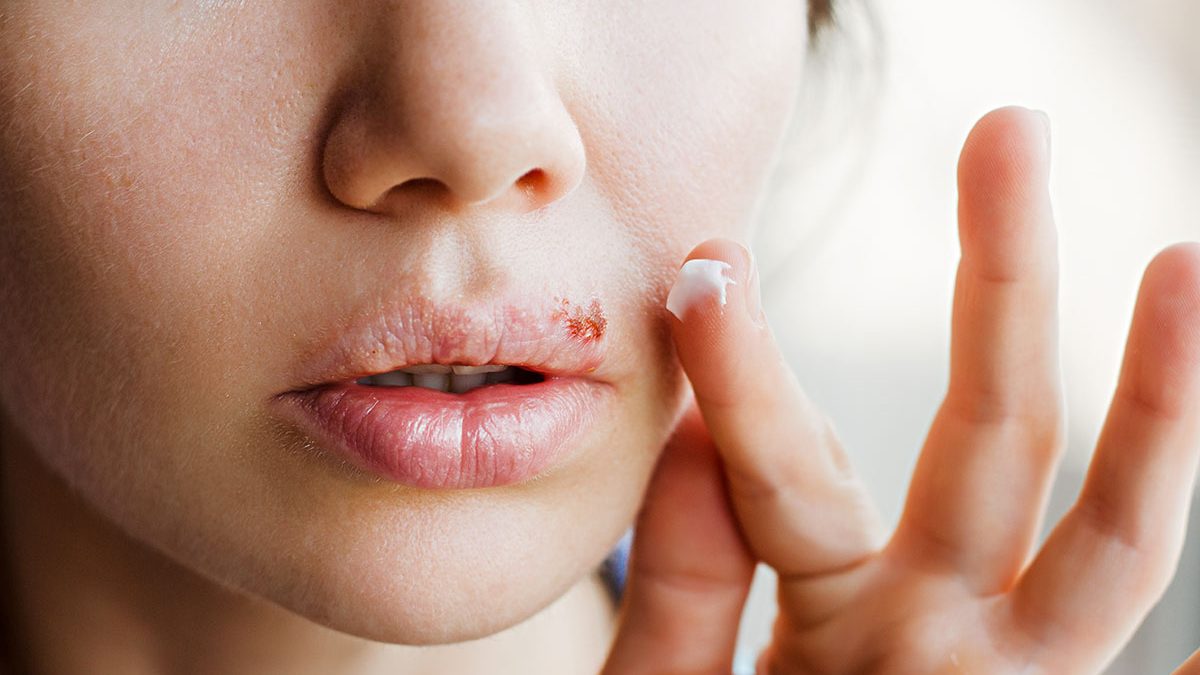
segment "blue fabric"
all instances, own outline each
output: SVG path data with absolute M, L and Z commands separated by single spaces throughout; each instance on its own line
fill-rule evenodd
M 613 550 L 604 561 L 601 566 L 600 572 L 615 602 L 619 603 L 624 591 L 628 573 L 629 559 L 633 534 L 631 527 L 617 543 Z

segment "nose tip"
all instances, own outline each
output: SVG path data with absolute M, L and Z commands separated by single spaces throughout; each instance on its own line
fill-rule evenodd
M 580 132 L 529 43 L 528 31 L 510 14 L 491 14 L 485 17 L 445 11 L 440 3 L 416 3 L 405 6 L 418 15 L 395 21 L 388 49 L 375 51 L 342 113 L 336 116 L 323 148 L 323 176 L 328 190 L 339 202 L 356 209 L 387 214 L 429 199 L 450 206 L 500 205 L 525 211 L 541 208 L 569 194 L 581 181 L 587 164 Z
M 586 164 L 584 147 L 575 126 L 565 114 L 540 118 L 530 115 L 523 120 L 509 122 L 506 129 L 495 126 L 473 133 L 447 130 L 441 139 L 431 139 L 433 145 L 423 155 L 441 160 L 440 164 L 431 162 L 427 174 L 416 179 L 423 189 L 440 191 L 447 197 L 460 204 L 474 206 L 507 202 L 532 210 L 556 201 L 572 191 L 582 180 Z M 384 200 L 404 201 L 410 197 L 410 178 L 389 188 Z M 538 128 L 522 129 L 531 125 L 536 122 Z

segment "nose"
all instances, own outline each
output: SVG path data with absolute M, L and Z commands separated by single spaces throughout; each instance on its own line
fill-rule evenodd
M 383 2 L 364 35 L 361 61 L 350 80 L 357 83 L 333 120 L 323 148 L 322 170 L 329 192 L 342 203 L 357 209 L 389 214 L 415 200 L 430 198 L 430 190 L 459 206 L 508 201 L 524 212 L 540 208 L 571 192 L 583 177 L 586 161 L 581 136 L 538 52 L 539 38 L 521 3 L 504 0 L 472 2 L 469 11 L 443 0 L 414 0 L 404 3 Z

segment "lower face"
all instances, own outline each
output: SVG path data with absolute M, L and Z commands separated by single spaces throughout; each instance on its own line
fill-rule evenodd
M 320 169 L 325 141 L 346 101 L 370 95 L 345 76 L 374 62 L 363 48 L 387 37 L 389 12 L 403 19 L 445 11 L 439 2 L 255 3 L 102 2 L 47 8 L 35 0 L 15 0 L 0 9 L 0 263 L 0 400 L 9 431 L 99 512 L 147 547 L 160 550 L 199 575 L 242 590 L 341 631 L 394 643 L 439 643 L 487 635 L 532 616 L 594 568 L 630 523 L 656 458 L 679 413 L 686 384 L 670 349 L 663 301 L 678 264 L 693 245 L 714 235 L 744 238 L 793 108 L 806 46 L 804 4 L 788 0 L 700 8 L 677 0 L 520 4 L 523 27 L 583 142 L 587 166 L 576 188 L 531 213 L 485 205 L 451 211 L 430 199 L 395 218 L 350 207 L 331 196 Z M 559 298 L 595 298 L 604 310 L 603 358 L 590 380 L 596 406 L 544 468 L 487 486 L 408 480 L 353 461 L 277 407 L 280 394 L 296 388 L 330 344 L 386 295 L 418 303 L 486 303 L 499 290 L 548 304 Z M 438 79 L 421 72 L 422 91 L 456 95 L 454 68 L 487 67 L 438 57 L 460 48 L 432 34 L 400 45 L 408 63 L 444 64 Z M 464 12 L 445 21 L 478 21 Z

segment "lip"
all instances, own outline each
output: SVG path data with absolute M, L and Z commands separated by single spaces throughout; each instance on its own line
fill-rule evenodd
M 604 414 L 613 397 L 612 385 L 601 379 L 607 324 L 598 300 L 551 299 L 540 303 L 514 301 L 453 305 L 418 299 L 397 303 L 347 328 L 315 359 L 298 387 L 273 397 L 278 413 L 325 448 L 363 470 L 399 484 L 426 489 L 461 489 L 503 486 L 530 480 L 569 458 Z M 357 384 L 359 377 L 427 363 L 474 365 L 500 364 L 517 366 L 540 373 L 544 379 L 534 384 L 491 384 L 459 395 L 416 387 L 386 387 Z

